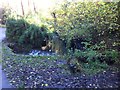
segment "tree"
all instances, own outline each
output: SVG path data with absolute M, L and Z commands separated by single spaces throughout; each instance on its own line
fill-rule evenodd
M 115 37 L 113 39 L 118 38 L 118 33 L 117 33 L 119 25 L 117 23 L 118 14 L 117 7 L 117 2 L 69 2 L 65 1 L 61 6 L 61 8 L 60 9 L 56 7 L 56 10 L 54 11 L 56 16 L 56 22 L 54 26 L 55 26 L 55 31 L 59 34 L 60 38 L 64 40 L 64 38 L 67 42 L 68 43 L 67 46 L 69 46 L 70 41 L 75 38 L 82 38 L 93 43 L 94 44 L 99 44 L 103 39 L 105 42 L 106 45 L 107 43 L 107 48 L 110 48 L 108 47 L 114 43 L 108 40 L 111 39 L 115 42 L 117 42 L 111 38 Z
M 21 6 L 22 14 L 24 17 L 24 9 L 23 5 L 22 0 L 21 1 Z

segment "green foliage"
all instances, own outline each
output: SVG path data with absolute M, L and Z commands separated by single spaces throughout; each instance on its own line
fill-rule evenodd
M 88 50 L 90 51 L 85 51 L 87 52 L 87 56 L 88 56 L 87 60 L 91 60 L 95 57 L 97 56 L 97 52 L 94 50 Z
M 6 25 L 7 31 L 6 32 L 6 36 L 9 41 L 14 42 L 18 42 L 18 41 L 20 37 L 24 32 L 27 28 L 28 24 L 28 23 L 24 21 L 26 20 L 20 19 L 16 20 L 12 18 L 10 19 L 8 19 Z
M 38 27 L 34 25 L 30 25 L 24 32 L 20 37 L 19 39 L 19 43 L 24 44 L 29 44 L 35 47 L 41 47 L 42 43 L 42 42 L 44 39 L 44 37 L 42 33 L 39 28 L 40 27 Z
M 88 74 L 92 75 L 100 72 L 103 71 L 108 68 L 108 65 L 106 63 L 102 63 L 102 64 L 98 61 L 93 62 L 93 61 L 88 62 L 90 63 L 82 63 L 82 67 L 84 72 L 87 74 Z
M 86 52 L 79 50 L 76 49 L 74 55 L 76 55 L 74 56 L 78 58 L 81 57 L 86 57 L 87 56 Z
M 102 64 L 98 58 L 99 57 L 103 56 L 102 55 L 102 54 L 97 52 L 97 51 L 90 49 L 92 50 L 89 49 L 88 51 L 88 49 L 84 51 L 81 51 L 76 49 L 74 55 L 71 56 L 70 54 L 71 58 L 69 57 L 68 59 L 69 63 L 73 64 L 74 66 L 75 64 L 76 69 L 75 67 L 76 70 L 80 68 L 80 73 L 81 71 L 86 73 L 87 74 L 95 74 L 104 70 L 108 68 L 108 66 L 106 62 L 104 61 Z
M 27 20 L 23 18 L 17 19 L 15 19 L 11 18 L 7 20 L 7 24 L 6 25 L 7 29 L 6 34 L 7 39 L 11 42 L 20 44 L 21 45 L 31 45 L 34 49 L 34 47 L 36 48 L 40 48 L 42 44 L 42 43 L 45 39 L 48 35 L 48 40 L 50 35 L 47 33 L 48 30 L 46 26 L 44 25 L 40 26 L 40 27 L 33 24 L 31 24 L 28 22 L 27 21 Z
M 103 54 L 106 58 L 106 60 L 107 62 L 114 61 L 118 63 L 120 63 L 119 58 L 120 53 L 118 51 L 114 50 L 107 50 L 103 52 Z
M 87 46 L 84 47 L 87 47 L 87 48 L 83 51 L 79 50 L 76 49 L 74 55 L 74 56 L 80 60 L 82 60 L 82 58 L 86 58 L 83 60 L 89 61 L 87 62 L 92 61 L 99 61 L 103 60 L 103 62 L 107 62 L 105 63 L 111 62 L 109 63 L 114 64 L 114 62 L 119 62 L 119 52 L 116 50 L 110 50 L 106 49 L 102 50 L 102 52 L 99 51 L 99 48 L 102 48 L 100 46 L 92 45 L 91 45 L 87 43 L 88 46 Z M 88 47 L 89 46 L 89 49 Z
M 91 49 L 91 50 L 82 51 L 78 50 L 76 50 L 74 54 L 76 58 L 77 58 L 81 60 L 81 58 L 86 58 L 87 61 L 92 61 L 94 59 L 92 58 L 96 58 L 98 54 L 96 51 Z
M 112 57 L 110 58 L 114 59 L 118 58 L 119 54 L 120 53 L 114 50 L 108 50 L 103 53 L 108 57 Z
M 117 1 L 116 3 L 114 2 L 109 3 L 105 2 L 76 2 L 67 2 L 67 1 L 63 3 L 60 8 L 55 7 L 57 8 L 53 11 L 55 13 L 56 17 L 52 24 L 55 26 L 54 30 L 59 33 L 60 38 L 65 39 L 67 42 L 67 46 L 68 46 L 70 42 L 69 41 L 74 38 L 80 37 L 84 39 L 85 40 L 90 41 L 95 44 L 101 42 L 101 40 L 105 40 L 105 44 L 109 44 L 114 43 L 109 41 L 109 39 L 113 39 L 112 40 L 114 39 L 115 42 L 118 42 L 118 40 L 114 38 L 118 38 L 119 36 L 119 28 L 118 30 L 119 24 L 117 24 L 118 17 L 117 5 Z M 110 49 L 109 45 L 106 45 L 108 49 L 109 47 Z M 111 43 L 106 43 L 109 42 Z M 106 39 L 107 37 L 108 39 Z

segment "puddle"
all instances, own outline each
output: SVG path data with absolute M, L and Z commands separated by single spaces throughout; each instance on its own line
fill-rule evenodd
M 52 56 L 57 54 L 53 52 L 44 51 L 38 50 L 37 50 L 33 50 L 29 52 L 28 55 L 39 56 Z

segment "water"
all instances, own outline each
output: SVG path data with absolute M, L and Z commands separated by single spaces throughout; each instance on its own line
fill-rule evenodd
M 32 52 L 31 50 L 29 54 L 28 52 L 28 55 L 37 56 L 52 56 L 57 54 L 55 53 L 46 51 L 36 50 L 32 50 Z

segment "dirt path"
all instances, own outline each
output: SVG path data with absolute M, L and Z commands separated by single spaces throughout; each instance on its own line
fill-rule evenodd
M 0 28 L 0 90 L 3 88 L 12 88 L 12 87 L 9 82 L 5 74 L 2 70 L 2 62 L 1 64 L 2 58 L 2 43 L 1 42 L 3 38 L 4 40 L 5 36 L 5 30 L 7 29 L 3 28 Z

